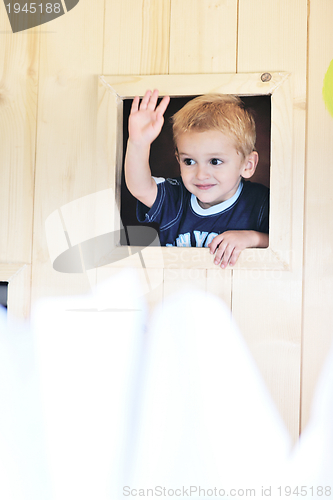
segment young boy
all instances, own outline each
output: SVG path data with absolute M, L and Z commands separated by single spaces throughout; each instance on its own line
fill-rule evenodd
M 175 179 L 152 178 L 149 163 L 150 145 L 160 132 L 164 121 L 163 116 L 169 102 L 169 97 L 165 96 L 157 107 L 158 90 L 146 92 L 139 106 L 139 97 L 134 98 L 129 119 L 129 136 L 125 161 L 125 176 L 128 189 L 138 200 L 137 214 L 139 222 L 158 222 L 160 230 L 160 241 L 162 246 L 183 246 L 210 247 L 210 254 L 215 254 L 214 263 L 224 268 L 235 264 L 241 251 L 248 247 L 268 247 L 268 214 L 269 190 L 263 185 L 247 181 L 254 173 L 258 162 L 258 153 L 254 150 L 256 137 L 254 120 L 249 112 L 245 110 L 240 99 L 236 96 L 219 94 L 200 96 L 190 101 L 173 116 L 173 132 L 177 159 L 180 165 L 181 178 Z

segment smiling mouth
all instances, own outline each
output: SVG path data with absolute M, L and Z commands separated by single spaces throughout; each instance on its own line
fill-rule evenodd
M 207 190 L 215 186 L 216 185 L 211 184 L 208 184 L 204 185 L 196 185 L 197 188 L 203 190 Z

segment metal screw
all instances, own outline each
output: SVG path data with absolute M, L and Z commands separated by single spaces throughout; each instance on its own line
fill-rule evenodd
M 263 82 L 267 82 L 271 80 L 272 76 L 270 73 L 263 73 L 261 76 L 262 83 Z

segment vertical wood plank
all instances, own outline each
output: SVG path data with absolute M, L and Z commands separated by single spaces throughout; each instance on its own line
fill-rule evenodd
M 290 79 L 291 81 L 294 111 L 293 116 L 293 173 L 292 179 L 293 199 L 293 219 L 294 223 L 292 228 L 293 262 L 293 268 L 301 272 L 302 268 L 303 237 L 304 187 L 306 88 L 307 45 L 307 0 L 297 0 L 290 2 L 283 0 L 278 2 L 261 0 L 255 0 L 250 3 L 245 0 L 240 0 L 239 9 L 238 54 L 238 72 L 255 71 L 261 72 L 278 71 L 286 71 L 291 73 Z
M 271 271 L 250 270 L 241 272 L 234 271 L 232 309 L 233 315 L 250 349 L 274 400 L 293 439 L 296 440 L 299 432 L 300 369 L 301 318 L 300 309 L 300 298 L 302 290 L 301 280 L 289 273 L 282 271 Z
M 236 72 L 237 30 L 237 0 L 216 1 L 206 0 L 188 0 L 180 2 L 173 0 L 171 4 L 170 39 L 170 57 L 169 72 L 175 74 L 185 74 L 225 72 Z M 231 288 L 231 281 L 227 279 L 220 282 L 217 278 L 223 276 L 213 271 L 207 273 L 205 277 L 198 278 L 199 286 L 212 292 L 227 300 L 230 306 Z M 179 283 L 188 282 L 184 275 L 185 270 L 180 270 L 178 276 L 175 270 L 169 270 L 165 275 L 165 295 L 176 289 L 177 278 Z M 220 29 L 227 26 L 227 29 L 223 29 L 223 37 Z
M 50 214 L 72 201 L 84 196 L 107 188 L 110 180 L 110 173 L 97 163 L 96 140 L 98 98 L 98 74 L 102 73 L 103 45 L 104 0 L 96 0 L 93 5 L 87 0 L 81 0 L 77 6 L 65 15 L 45 25 L 45 33 L 41 41 L 39 99 L 37 129 L 38 133 L 37 152 L 34 239 L 33 266 L 33 299 L 46 295 L 81 293 L 90 289 L 88 274 L 57 273 L 52 267 L 45 234 L 45 221 Z M 72 224 L 85 225 L 84 220 L 71 221 Z
M 104 74 L 159 74 L 168 73 L 169 53 L 169 31 L 170 9 L 170 0 L 125 0 L 121 1 L 110 0 L 106 1 L 105 20 Z
M 170 20 L 170 0 L 126 0 L 119 2 L 110 0 L 106 1 L 105 18 L 104 57 L 103 74 L 123 74 L 166 74 L 169 70 L 169 42 Z M 151 269 L 149 273 L 149 279 L 152 290 L 145 290 L 145 297 L 151 310 L 159 302 L 163 300 L 163 269 Z M 98 281 L 108 275 L 119 271 L 112 268 L 98 270 Z M 147 276 L 141 268 L 139 275 L 145 289 L 147 286 Z M 110 167 L 110 175 L 116 178 L 113 163 Z M 115 130 L 109 132 L 115 137 Z
M 306 53 L 307 29 L 307 0 L 295 0 L 291 2 L 287 0 L 272 1 L 254 0 L 250 2 L 246 0 L 239 0 L 238 58 L 237 72 L 284 71 L 291 72 L 294 78 L 295 96 L 305 99 L 306 85 L 304 78 L 306 74 Z
M 8 289 L 8 308 L 7 312 L 8 316 L 8 323 L 12 326 L 19 325 L 23 322 L 28 322 L 30 315 L 30 304 L 31 282 L 31 264 L 25 265 L 10 279 Z
M 1 9 L 0 26 L 1 30 L 0 59 L 0 141 L 1 163 L 0 204 L 0 261 L 25 262 L 31 262 L 32 217 L 36 132 L 35 127 L 37 103 L 38 65 L 39 45 L 39 28 L 33 29 L 28 35 L 18 34 L 12 34 L 5 10 Z
M 331 165 L 333 153 L 333 118 L 325 107 L 322 94 L 324 76 L 333 57 L 333 34 L 332 30 L 333 4 L 328 0 L 311 0 L 309 18 L 309 61 L 308 84 L 308 111 L 305 213 L 304 292 L 303 319 L 304 323 L 303 340 L 302 403 L 302 428 L 306 425 L 310 415 L 312 398 L 317 379 L 331 343 L 333 335 L 333 311 L 332 307 L 333 285 L 332 276 L 333 272 L 332 257 L 333 240 L 332 201 L 332 190 L 333 174 Z
M 141 287 L 142 297 L 148 307 L 149 311 L 152 312 L 155 307 L 163 301 L 163 269 L 154 269 L 132 268 L 138 279 Z M 111 265 L 109 266 L 104 266 L 97 269 L 97 284 L 99 284 L 106 280 L 111 278 L 123 270 L 122 268 L 116 267 Z M 126 268 L 130 268 L 130 265 Z
M 215 270 L 207 270 L 207 292 L 217 295 L 220 299 L 224 301 L 227 306 L 231 309 L 232 305 L 232 274 L 233 272 L 229 269 L 222 269 L 220 268 Z
M 171 11 L 170 42 L 170 73 L 199 73 L 232 72 L 236 71 L 237 8 L 237 0 L 184 0 L 180 2 L 176 0 L 172 0 Z
M 164 288 L 163 297 L 165 298 L 172 294 L 179 292 L 180 290 L 193 289 L 193 288 L 202 290 L 206 291 L 207 281 L 206 274 L 206 270 L 202 269 L 186 269 L 164 269 Z
M 33 209 L 33 201 L 36 143 L 36 125 L 39 46 L 39 28 L 30 29 L 27 33 L 12 33 L 9 21 L 4 6 L 0 10 L 0 133 L 1 171 L 0 194 L 0 262 L 4 264 L 14 262 L 31 264 Z M 25 267 L 24 273 L 25 279 L 21 283 L 20 300 L 14 303 L 13 285 L 11 289 L 11 302 L 8 308 L 8 314 L 23 319 L 28 317 L 30 304 L 30 289 L 31 265 Z
M 292 216 L 292 272 L 282 272 L 277 276 L 272 272 L 259 271 L 255 277 L 248 271 L 234 271 L 232 308 L 234 316 L 246 338 L 273 396 L 293 438 L 297 439 L 299 428 L 300 371 L 301 357 L 302 279 L 304 187 L 306 81 L 307 31 L 307 0 L 286 1 L 256 0 L 250 3 L 245 0 L 240 0 L 239 5 L 238 49 L 238 72 L 252 71 L 286 71 L 291 73 L 293 104 L 293 171 L 291 177 L 293 197 Z

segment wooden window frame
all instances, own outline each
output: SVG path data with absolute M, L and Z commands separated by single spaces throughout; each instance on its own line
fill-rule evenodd
M 286 72 L 272 72 L 270 73 L 252 73 L 177 75 L 149 75 L 99 76 L 99 103 L 101 107 L 99 113 L 103 122 L 97 127 L 104 130 L 103 136 L 107 143 L 104 147 L 107 163 L 112 171 L 112 187 L 115 193 L 116 203 L 120 207 L 121 175 L 123 155 L 123 99 L 131 99 L 136 95 L 143 96 L 146 90 L 158 88 L 161 96 L 168 95 L 172 97 L 189 96 L 210 93 L 224 93 L 245 96 L 271 95 L 271 151 L 270 174 L 270 224 L 269 247 L 265 249 L 244 249 L 233 269 L 257 269 L 290 270 L 292 259 L 292 119 L 292 95 L 290 85 L 290 74 Z M 128 247 L 130 252 L 144 251 L 146 267 L 186 268 L 217 269 L 207 248 L 157 247 Z M 120 260 L 113 266 L 122 268 L 125 262 Z M 121 226 L 120 220 L 115 220 L 115 229 Z M 138 268 L 142 264 L 138 261 Z

